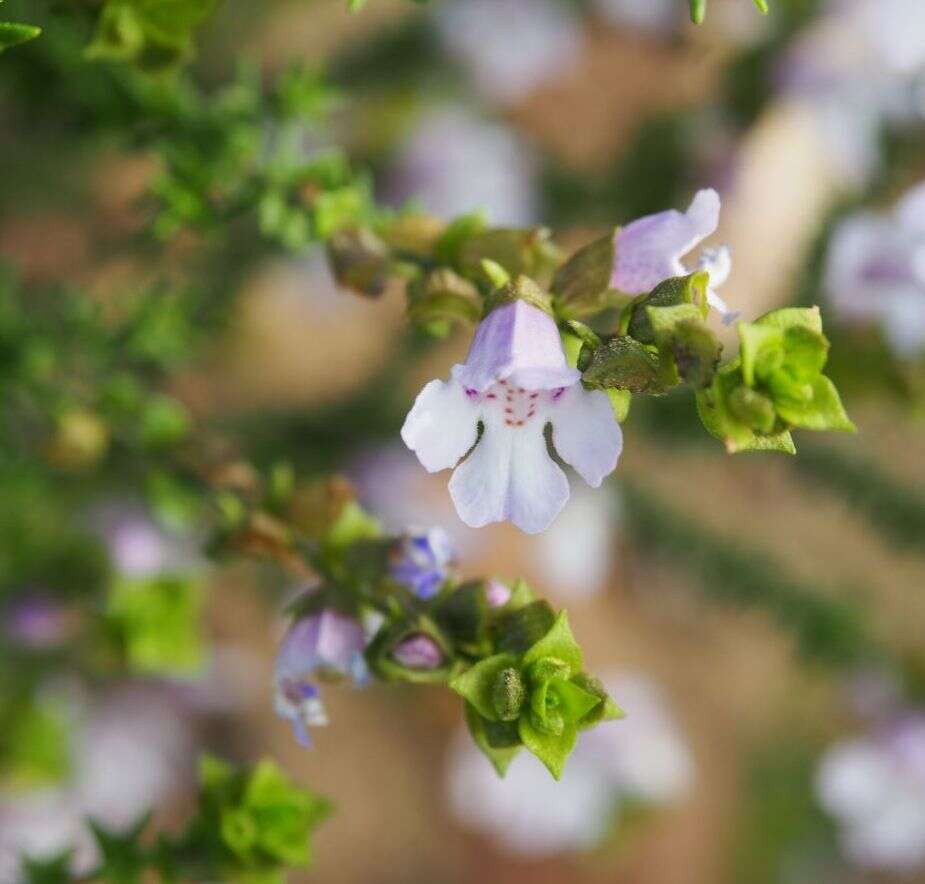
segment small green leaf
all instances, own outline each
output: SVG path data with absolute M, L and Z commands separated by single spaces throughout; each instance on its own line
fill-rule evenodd
M 449 687 L 474 706 L 481 716 L 491 721 L 500 720 L 495 708 L 494 699 L 495 682 L 503 671 L 517 665 L 517 658 L 511 654 L 498 654 L 480 661 L 449 681 Z
M 812 398 L 804 405 L 792 405 L 777 403 L 777 410 L 781 418 L 793 426 L 816 431 L 829 431 L 856 432 L 856 427 L 846 413 L 835 385 L 827 376 L 819 375 L 812 385 Z
M 509 766 L 520 750 L 520 745 L 500 747 L 493 746 L 489 740 L 486 729 L 486 722 L 478 713 L 474 706 L 466 702 L 465 707 L 465 719 L 471 735 L 475 743 L 492 764 L 500 777 L 504 776 Z
M 709 283 L 709 275 L 702 270 L 685 276 L 675 277 L 663 281 L 650 293 L 635 300 L 630 309 L 630 317 L 627 330 L 630 336 L 645 344 L 656 344 L 655 334 L 650 322 L 647 311 L 649 307 L 667 307 L 685 304 L 697 305 L 703 319 L 707 317 L 709 308 L 706 295 Z
M 787 371 L 797 380 L 811 382 L 821 373 L 828 359 L 829 343 L 826 337 L 821 333 L 804 326 L 795 326 L 785 330 L 784 335 L 785 366 Z
M 591 360 L 582 377 L 585 385 L 593 389 L 616 389 L 636 393 L 658 394 L 666 392 L 667 387 L 659 354 L 653 349 L 628 336 L 615 336 L 593 352 Z
M 660 352 L 665 357 L 670 357 L 674 362 L 680 378 L 696 389 L 704 388 L 710 384 L 720 360 L 723 348 L 715 334 L 704 322 L 699 308 L 691 303 L 665 307 L 648 307 L 646 311 Z
M 568 623 L 567 612 L 562 610 L 546 635 L 530 647 L 523 656 L 522 665 L 527 666 L 548 657 L 564 662 L 571 668 L 571 675 L 580 672 L 583 667 L 582 652 L 572 633 Z
M 547 602 L 540 600 L 523 604 L 523 600 L 518 593 L 518 587 L 515 587 L 514 595 L 505 610 L 496 618 L 491 627 L 491 635 L 499 652 L 521 655 L 547 633 L 555 622 L 555 615 Z
M 577 723 L 587 715 L 596 707 L 601 704 L 601 698 L 583 689 L 571 681 L 554 682 L 551 688 L 559 699 L 561 709 L 566 720 L 573 723 Z
M 543 763 L 555 779 L 560 779 L 566 762 L 576 744 L 578 730 L 575 724 L 565 722 L 562 731 L 558 735 L 544 732 L 536 728 L 528 715 L 522 715 L 519 721 L 519 733 L 525 747 Z
M 616 232 L 612 232 L 577 251 L 555 274 L 551 286 L 557 311 L 564 317 L 572 319 L 600 312 L 605 306 L 615 259 L 615 242 Z
M 737 326 L 740 342 L 741 369 L 744 381 L 749 387 L 754 387 L 758 379 L 765 379 L 782 365 L 784 360 L 784 334 L 781 329 L 771 326 L 754 323 L 740 322 Z
M 702 24 L 705 19 L 707 0 L 690 0 L 690 11 L 691 21 L 695 24 Z
M 737 360 L 719 369 L 710 387 L 696 392 L 697 410 L 702 422 L 709 433 L 724 442 L 729 453 L 735 453 L 752 450 L 775 451 L 792 454 L 796 451 L 790 433 L 786 431 L 765 435 L 758 433 L 735 415 L 730 407 L 729 400 L 735 390 L 744 383 Z
M 384 293 L 389 279 L 391 264 L 388 246 L 371 231 L 365 228 L 354 230 L 343 230 L 332 234 L 327 243 L 327 253 L 334 277 L 338 284 L 359 294 L 370 297 L 379 297 Z
M 41 33 L 41 28 L 27 24 L 7 22 L 0 22 L 0 53 L 9 48 L 29 41 L 38 37 Z
M 487 220 L 484 212 L 477 212 L 461 216 L 450 223 L 437 240 L 434 246 L 434 258 L 438 263 L 453 267 L 458 265 L 460 252 L 464 242 L 472 237 L 482 233 L 487 229 Z
M 773 430 L 777 421 L 777 414 L 773 401 L 765 395 L 743 384 L 735 388 L 729 395 L 727 401 L 729 412 L 738 420 L 753 430 L 769 435 Z

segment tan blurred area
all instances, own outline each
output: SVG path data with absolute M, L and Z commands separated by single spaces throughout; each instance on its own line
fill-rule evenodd
M 620 532 L 618 518 L 612 539 L 613 557 L 605 590 L 572 603 L 565 587 L 545 587 L 538 540 L 507 526 L 488 528 L 465 541 L 464 573 L 527 578 L 569 612 L 592 668 L 645 670 L 662 685 L 693 751 L 697 781 L 687 797 L 647 821 L 635 837 L 588 855 L 535 862 L 512 859 L 452 820 L 445 799 L 447 750 L 461 718 L 459 705 L 447 691 L 375 685 L 361 693 L 344 686 L 324 692 L 333 725 L 318 731 L 312 751 L 298 747 L 287 724 L 273 716 L 268 693 L 253 703 L 235 734 L 219 735 L 240 758 L 270 754 L 298 780 L 333 798 L 338 813 L 316 833 L 316 867 L 292 880 L 345 884 L 711 884 L 724 880 L 741 804 L 743 768 L 753 745 L 776 731 L 824 735 L 835 728 L 836 685 L 817 672 L 797 666 L 790 642 L 763 616 L 704 604 L 682 572 L 639 555 Z M 797 576 L 823 587 L 858 582 L 878 593 L 876 632 L 906 642 L 925 616 L 925 594 L 909 599 L 908 586 L 925 587 L 925 559 L 890 548 L 845 503 L 803 484 L 773 456 L 732 459 L 703 448 L 678 450 L 634 429 L 632 413 L 625 427 L 625 454 L 619 470 L 598 493 L 619 498 L 620 474 L 645 475 L 646 483 L 712 532 L 774 553 Z M 180 382 L 179 391 L 199 413 L 213 415 L 321 408 L 358 391 L 385 371 L 403 331 L 402 293 L 396 288 L 374 303 L 335 289 L 318 259 L 262 266 L 250 279 L 227 335 L 206 365 Z M 639 122 L 657 112 L 707 101 L 728 48 L 710 29 L 671 44 L 598 23 L 585 25 L 586 49 L 578 65 L 502 113 L 510 124 L 569 168 L 593 174 L 629 139 Z M 731 245 L 735 270 L 723 293 L 747 318 L 785 304 L 824 217 L 840 194 L 806 107 L 772 102 L 741 144 L 724 198 L 722 227 L 715 240 Z M 253 42 L 267 59 L 323 59 L 344 43 L 419 11 L 413 4 L 376 0 L 361 17 L 344 16 L 341 0 L 276 5 Z M 37 217 L 0 232 L 0 252 L 25 258 L 27 275 L 73 274 L 106 292 L 133 272 L 115 260 L 102 268 L 87 268 L 86 232 L 74 217 Z M 233 566 L 218 574 L 210 619 L 216 637 L 251 650 L 268 686 L 280 621 L 257 600 L 257 575 L 247 566 Z M 921 479 L 922 429 L 891 421 L 890 406 L 849 405 L 861 431 L 857 439 L 834 441 L 871 458 L 900 481 Z M 97 200 L 106 217 L 131 225 L 129 204 L 149 172 L 144 163 L 106 160 Z M 405 379 L 408 403 L 428 378 L 445 376 L 466 351 L 464 334 L 435 347 Z M 428 506 L 455 518 L 447 504 L 446 475 L 427 478 L 422 472 L 417 486 Z M 564 231 L 563 238 L 590 239 L 596 231 Z

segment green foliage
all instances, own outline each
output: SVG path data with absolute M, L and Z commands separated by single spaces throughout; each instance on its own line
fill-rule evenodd
M 854 432 L 855 428 L 845 412 L 835 386 L 822 372 L 827 360 L 829 343 L 823 334 L 819 308 L 790 308 L 771 312 L 754 323 L 739 323 L 740 357 L 719 370 L 709 388 L 698 393 L 698 408 L 704 424 L 711 433 L 724 441 L 729 452 L 755 449 L 794 452 L 789 430 L 793 428 Z
M 106 0 L 100 12 L 94 39 L 85 52 L 88 59 L 131 63 L 141 70 L 152 73 L 175 67 L 192 56 L 194 32 L 210 18 L 218 4 L 218 0 Z
M 152 578 L 135 578 L 121 577 L 114 580 L 107 604 L 107 620 L 117 639 L 131 670 L 143 674 L 170 675 L 191 675 L 200 670 L 204 662 L 200 622 L 203 600 L 202 590 L 195 578 L 160 576 Z
M 566 761 L 574 748 L 579 729 L 595 724 L 603 718 L 617 717 L 620 713 L 599 687 L 589 691 L 589 678 L 584 674 L 581 651 L 570 630 L 566 615 L 563 611 L 542 635 L 519 654 L 507 652 L 498 653 L 481 660 L 451 680 L 448 685 L 466 700 L 467 721 L 475 741 L 502 776 L 520 744 L 539 758 L 556 779 L 560 778 Z M 520 609 L 520 613 L 530 612 L 532 605 Z
M 195 833 L 194 840 L 206 842 L 222 868 L 239 880 L 258 880 L 258 876 L 266 876 L 265 880 L 274 880 L 286 867 L 307 868 L 311 863 L 310 835 L 331 812 L 331 805 L 326 799 L 291 784 L 272 761 L 263 759 L 249 772 L 240 771 L 215 758 L 206 756 L 201 762 L 200 777 L 202 789 L 201 816 L 191 828 Z
M 111 832 L 91 820 L 89 825 L 100 855 L 99 865 L 87 875 L 79 877 L 71 873 L 69 852 L 45 861 L 24 860 L 23 867 L 27 884 L 60 884 L 87 880 L 116 881 L 128 884 L 152 878 L 168 881 L 284 882 L 288 870 L 308 868 L 312 861 L 310 835 L 331 814 L 331 804 L 323 797 L 292 784 L 273 761 L 264 758 L 251 769 L 237 768 L 210 755 L 200 760 L 200 789 L 196 810 L 183 832 L 176 836 L 161 834 L 153 841 L 146 837 L 150 819 L 147 815 L 123 832 Z

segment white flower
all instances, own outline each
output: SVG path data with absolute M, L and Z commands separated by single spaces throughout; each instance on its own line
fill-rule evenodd
M 816 775 L 816 792 L 821 805 L 839 821 L 842 846 L 847 857 L 860 866 L 902 872 L 910 872 L 925 865 L 925 716 L 919 715 L 900 719 L 890 727 L 876 734 L 835 744 L 823 757 Z
M 629 295 L 646 294 L 667 279 L 689 273 L 682 259 L 704 240 L 715 232 L 718 226 L 721 206 L 720 197 L 714 189 L 700 190 L 685 213 L 669 210 L 638 219 L 618 230 L 615 236 L 615 258 L 611 281 L 612 287 Z M 698 258 L 698 269 L 709 272 L 708 302 L 729 322 L 735 317 L 715 290 L 726 281 L 731 271 L 731 255 L 727 246 L 715 249 L 705 249 Z
M 583 389 L 578 371 L 568 367 L 554 320 L 539 308 L 518 300 L 496 309 L 479 325 L 465 364 L 455 366 L 449 381 L 432 380 L 420 393 L 402 428 L 402 438 L 430 473 L 456 467 L 448 488 L 461 520 L 473 528 L 507 519 L 529 534 L 545 530 L 569 500 L 569 485 L 564 473 L 548 454 L 545 429 L 551 423 L 553 444 L 559 456 L 573 467 L 594 488 L 614 469 L 622 449 L 622 434 L 605 393 Z
M 839 224 L 833 235 L 828 254 L 825 283 L 832 306 L 847 322 L 880 324 L 891 348 L 900 356 L 910 358 L 917 356 L 925 346 L 925 182 L 910 190 L 891 214 L 886 216 L 865 212 L 850 217 Z

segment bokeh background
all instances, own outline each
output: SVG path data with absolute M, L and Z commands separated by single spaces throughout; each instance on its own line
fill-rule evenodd
M 6 645 L 41 661 L 61 651 L 84 577 L 71 569 L 37 583 L 16 553 L 37 536 L 52 546 L 66 533 L 122 573 L 193 572 L 208 590 L 202 614 L 207 641 L 198 675 L 184 678 L 127 675 L 91 685 L 59 665 L 35 682 L 43 708 L 69 724 L 58 777 L 14 777 L 29 729 L 10 719 L 0 740 L 0 881 L 16 881 L 15 851 L 52 852 L 80 835 L 84 812 L 124 825 L 151 804 L 161 825 L 179 825 L 194 787 L 194 760 L 202 748 L 243 761 L 270 754 L 298 781 L 333 798 L 338 812 L 315 835 L 315 868 L 292 879 L 339 884 L 623 882 L 669 884 L 925 881 L 925 728 L 912 729 L 901 754 L 885 735 L 925 709 L 916 699 L 915 675 L 925 667 L 924 347 L 897 347 L 880 313 L 840 309 L 830 287 L 832 242 L 845 218 L 871 211 L 886 219 L 901 196 L 925 178 L 925 12 L 919 3 L 881 0 L 882 34 L 854 0 L 779 0 L 761 17 L 747 0 L 712 0 L 706 24 L 695 29 L 679 0 L 376 0 L 352 17 L 339 0 L 227 1 L 201 35 L 192 74 L 208 91 L 227 81 L 243 59 L 255 59 L 267 79 L 295 60 L 323 69 L 343 97 L 318 145 L 337 143 L 372 172 L 377 199 L 398 206 L 410 200 L 445 218 L 483 207 L 495 224 L 548 225 L 565 245 L 582 246 L 610 225 L 688 202 L 696 188 L 714 186 L 724 198 L 719 242 L 732 247 L 734 268 L 723 297 L 747 319 L 788 304 L 821 304 L 833 347 L 831 371 L 860 430 L 855 437 L 797 437 L 798 456 L 728 455 L 700 427 L 688 394 L 632 404 L 619 471 L 597 492 L 580 489 L 549 533 L 528 538 L 509 526 L 474 531 L 461 525 L 448 499 L 445 476 L 428 476 L 401 444 L 397 431 L 418 388 L 465 355 L 465 331 L 435 342 L 408 330 L 400 286 L 371 302 L 336 288 L 320 247 L 250 252 L 246 272 L 230 273 L 226 320 L 168 386 L 199 423 L 230 431 L 256 460 L 285 459 L 310 476 L 336 471 L 351 477 L 361 501 L 391 527 L 443 525 L 458 547 L 464 575 L 522 576 L 569 614 L 593 671 L 603 672 L 629 714 L 558 789 L 518 769 L 498 788 L 462 742 L 458 703 L 444 690 L 381 686 L 325 691 L 332 723 L 306 752 L 272 711 L 271 678 L 283 603 L 296 591 L 250 563 L 209 561 L 195 527 L 166 524 L 125 465 L 60 479 L 40 493 L 13 459 L 3 469 L 0 576 Z M 117 246 L 147 224 L 143 198 L 158 174 L 158 157 L 114 136 L 105 78 L 94 64 L 67 62 L 66 20 L 33 44 L 0 56 L 0 255 L 29 287 L 79 286 L 116 312 L 121 291 L 145 284 L 149 269 Z M 839 774 L 834 753 L 866 746 L 868 763 Z M 871 662 L 853 645 L 869 638 L 902 668 Z M 925 280 L 917 298 L 898 326 L 925 324 Z

